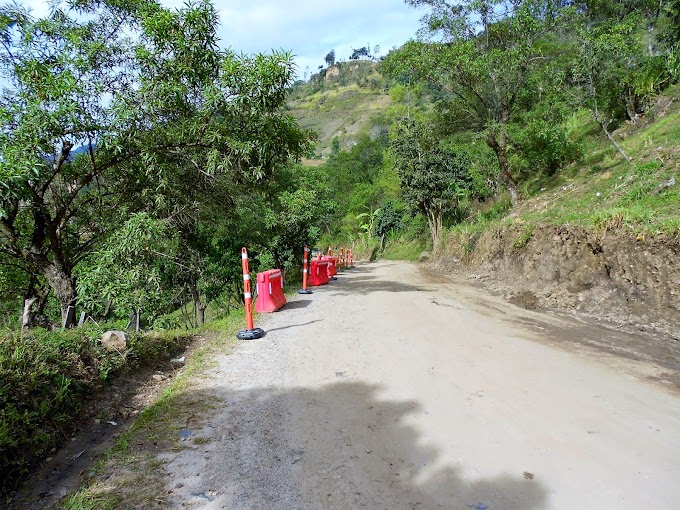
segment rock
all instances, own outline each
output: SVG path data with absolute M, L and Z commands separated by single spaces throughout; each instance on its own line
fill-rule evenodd
M 104 348 L 111 351 L 124 351 L 127 346 L 127 336 L 125 332 L 118 330 L 113 330 L 105 332 L 102 336 L 101 341 Z
M 325 81 L 329 81 L 340 76 L 340 68 L 337 64 L 333 66 L 328 68 L 325 72 Z
M 426 261 L 430 259 L 430 253 L 428 252 L 422 252 L 419 258 L 420 261 L 422 262 Z
M 523 291 L 509 297 L 508 301 L 513 304 L 524 308 L 528 310 L 535 310 L 538 306 L 539 302 L 537 296 L 533 292 L 529 291 Z
M 186 360 L 185 356 L 180 356 L 182 357 L 175 358 L 171 360 L 170 359 L 170 363 L 177 365 L 184 365 L 186 361 Z
M 658 194 L 668 188 L 672 187 L 676 184 L 676 180 L 674 175 L 669 180 L 658 185 L 656 189 L 651 193 L 654 194 Z

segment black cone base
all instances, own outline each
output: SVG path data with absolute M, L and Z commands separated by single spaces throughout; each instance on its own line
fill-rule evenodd
M 314 293 L 310 290 L 309 290 L 302 289 L 298 291 L 298 294 L 309 295 Z
M 331 277 L 330 280 L 332 281 L 336 281 L 337 279 L 337 277 Z
M 265 335 L 265 331 L 260 328 L 255 328 L 251 330 L 242 330 L 237 333 L 236 337 L 240 340 L 253 340 L 261 338 Z

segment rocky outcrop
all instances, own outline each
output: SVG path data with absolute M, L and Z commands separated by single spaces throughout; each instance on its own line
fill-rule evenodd
M 336 65 L 329 67 L 325 72 L 325 80 L 328 81 L 332 81 L 333 79 L 337 79 L 340 75 L 340 67 L 337 65 Z

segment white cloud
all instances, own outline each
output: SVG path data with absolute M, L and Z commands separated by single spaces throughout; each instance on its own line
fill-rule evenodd
M 244 53 L 267 52 L 273 49 L 292 51 L 302 75 L 308 65 L 312 73 L 319 66 L 330 49 L 335 49 L 337 58 L 348 59 L 352 49 L 370 44 L 372 48 L 379 44 L 384 55 L 392 46 L 398 46 L 414 36 L 423 12 L 410 8 L 401 0 L 346 0 L 342 1 L 296 0 L 281 1 L 271 0 L 252 0 L 248 2 L 231 0 L 213 0 L 221 21 L 219 33 L 222 45 Z M 34 15 L 39 16 L 48 12 L 47 2 L 43 0 L 19 0 L 33 11 Z M 185 0 L 160 0 L 165 6 L 179 8 L 183 6 Z
M 223 46 L 248 53 L 263 52 L 278 49 L 293 51 L 301 76 L 308 66 L 311 73 L 324 63 L 324 58 L 330 49 L 335 49 L 337 58 L 348 59 L 352 49 L 370 44 L 372 48 L 379 45 L 383 54 L 394 46 L 398 46 L 414 36 L 423 12 L 407 7 L 402 0 L 354 0 L 323 2 L 308 0 L 277 1 L 273 0 L 255 0 L 248 4 L 232 0 L 215 0 L 214 4 L 219 11 L 221 20 L 220 36 Z M 178 1 L 175 6 L 181 5 Z

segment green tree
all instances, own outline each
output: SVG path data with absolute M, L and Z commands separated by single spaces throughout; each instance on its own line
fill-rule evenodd
M 198 174 L 234 173 L 236 182 L 246 183 L 271 176 L 277 168 L 307 151 L 308 137 L 283 110 L 287 88 L 292 82 L 294 70 L 290 54 L 242 56 L 217 48 L 217 17 L 214 7 L 206 1 L 192 2 L 179 11 L 165 10 L 152 0 L 104 1 L 57 5 L 45 19 L 35 19 L 19 6 L 6 6 L 0 9 L 0 69 L 10 82 L 2 92 L 0 146 L 0 252 L 35 278 L 46 280 L 60 304 L 65 325 L 72 324 L 77 293 L 74 268 L 135 211 L 153 209 L 166 200 L 168 187 L 176 168 L 191 168 Z M 182 182 L 188 190 L 193 183 L 188 178 Z
M 332 67 L 335 63 L 336 56 L 334 48 L 325 56 L 325 60 L 328 66 L 328 67 Z
M 387 57 L 381 68 L 391 76 L 408 75 L 430 82 L 448 91 L 458 113 L 458 122 L 463 128 L 486 132 L 486 142 L 496 155 L 502 179 L 514 205 L 518 200 L 517 184 L 512 175 L 508 155 L 508 125 L 520 107 L 519 98 L 527 84 L 528 77 L 545 63 L 547 55 L 543 39 L 547 33 L 556 29 L 561 21 L 560 11 L 554 2 L 491 0 L 465 0 L 453 4 L 444 0 L 407 0 L 408 5 L 429 7 L 431 11 L 424 19 L 423 32 L 432 38 L 428 41 L 411 41 Z
M 331 155 L 333 155 L 337 154 L 340 150 L 340 142 L 337 136 L 332 139 L 331 146 Z
M 356 49 L 352 49 L 352 52 L 349 58 L 351 60 L 357 60 L 361 58 L 362 57 L 369 58 L 370 56 L 370 48 L 368 47 L 363 47 Z
M 455 152 L 435 140 L 432 131 L 426 125 L 408 122 L 399 126 L 397 133 L 390 146 L 399 175 L 404 199 L 413 210 L 421 213 L 427 220 L 434 249 L 440 246 L 444 219 L 454 211 L 462 198 L 468 195 L 472 182 L 466 161 Z
M 634 36 L 639 23 L 638 16 L 632 15 L 620 21 L 613 19 L 593 25 L 583 24 L 579 33 L 578 51 L 573 64 L 573 76 L 579 92 L 581 104 L 588 108 L 594 119 L 612 144 L 627 162 L 632 160 L 612 136 L 611 127 L 615 122 L 622 119 L 628 110 L 630 116 L 635 117 L 635 93 L 632 82 L 636 67 L 640 65 L 643 58 L 639 40 Z
M 403 213 L 393 199 L 391 199 L 386 201 L 378 211 L 374 222 L 372 234 L 380 239 L 382 249 L 384 247 L 385 237 L 391 233 L 401 230 Z
M 677 48 L 680 41 L 680 0 L 669 0 L 664 3 L 664 12 L 666 19 L 666 24 L 663 36 L 664 40 L 672 47 Z

